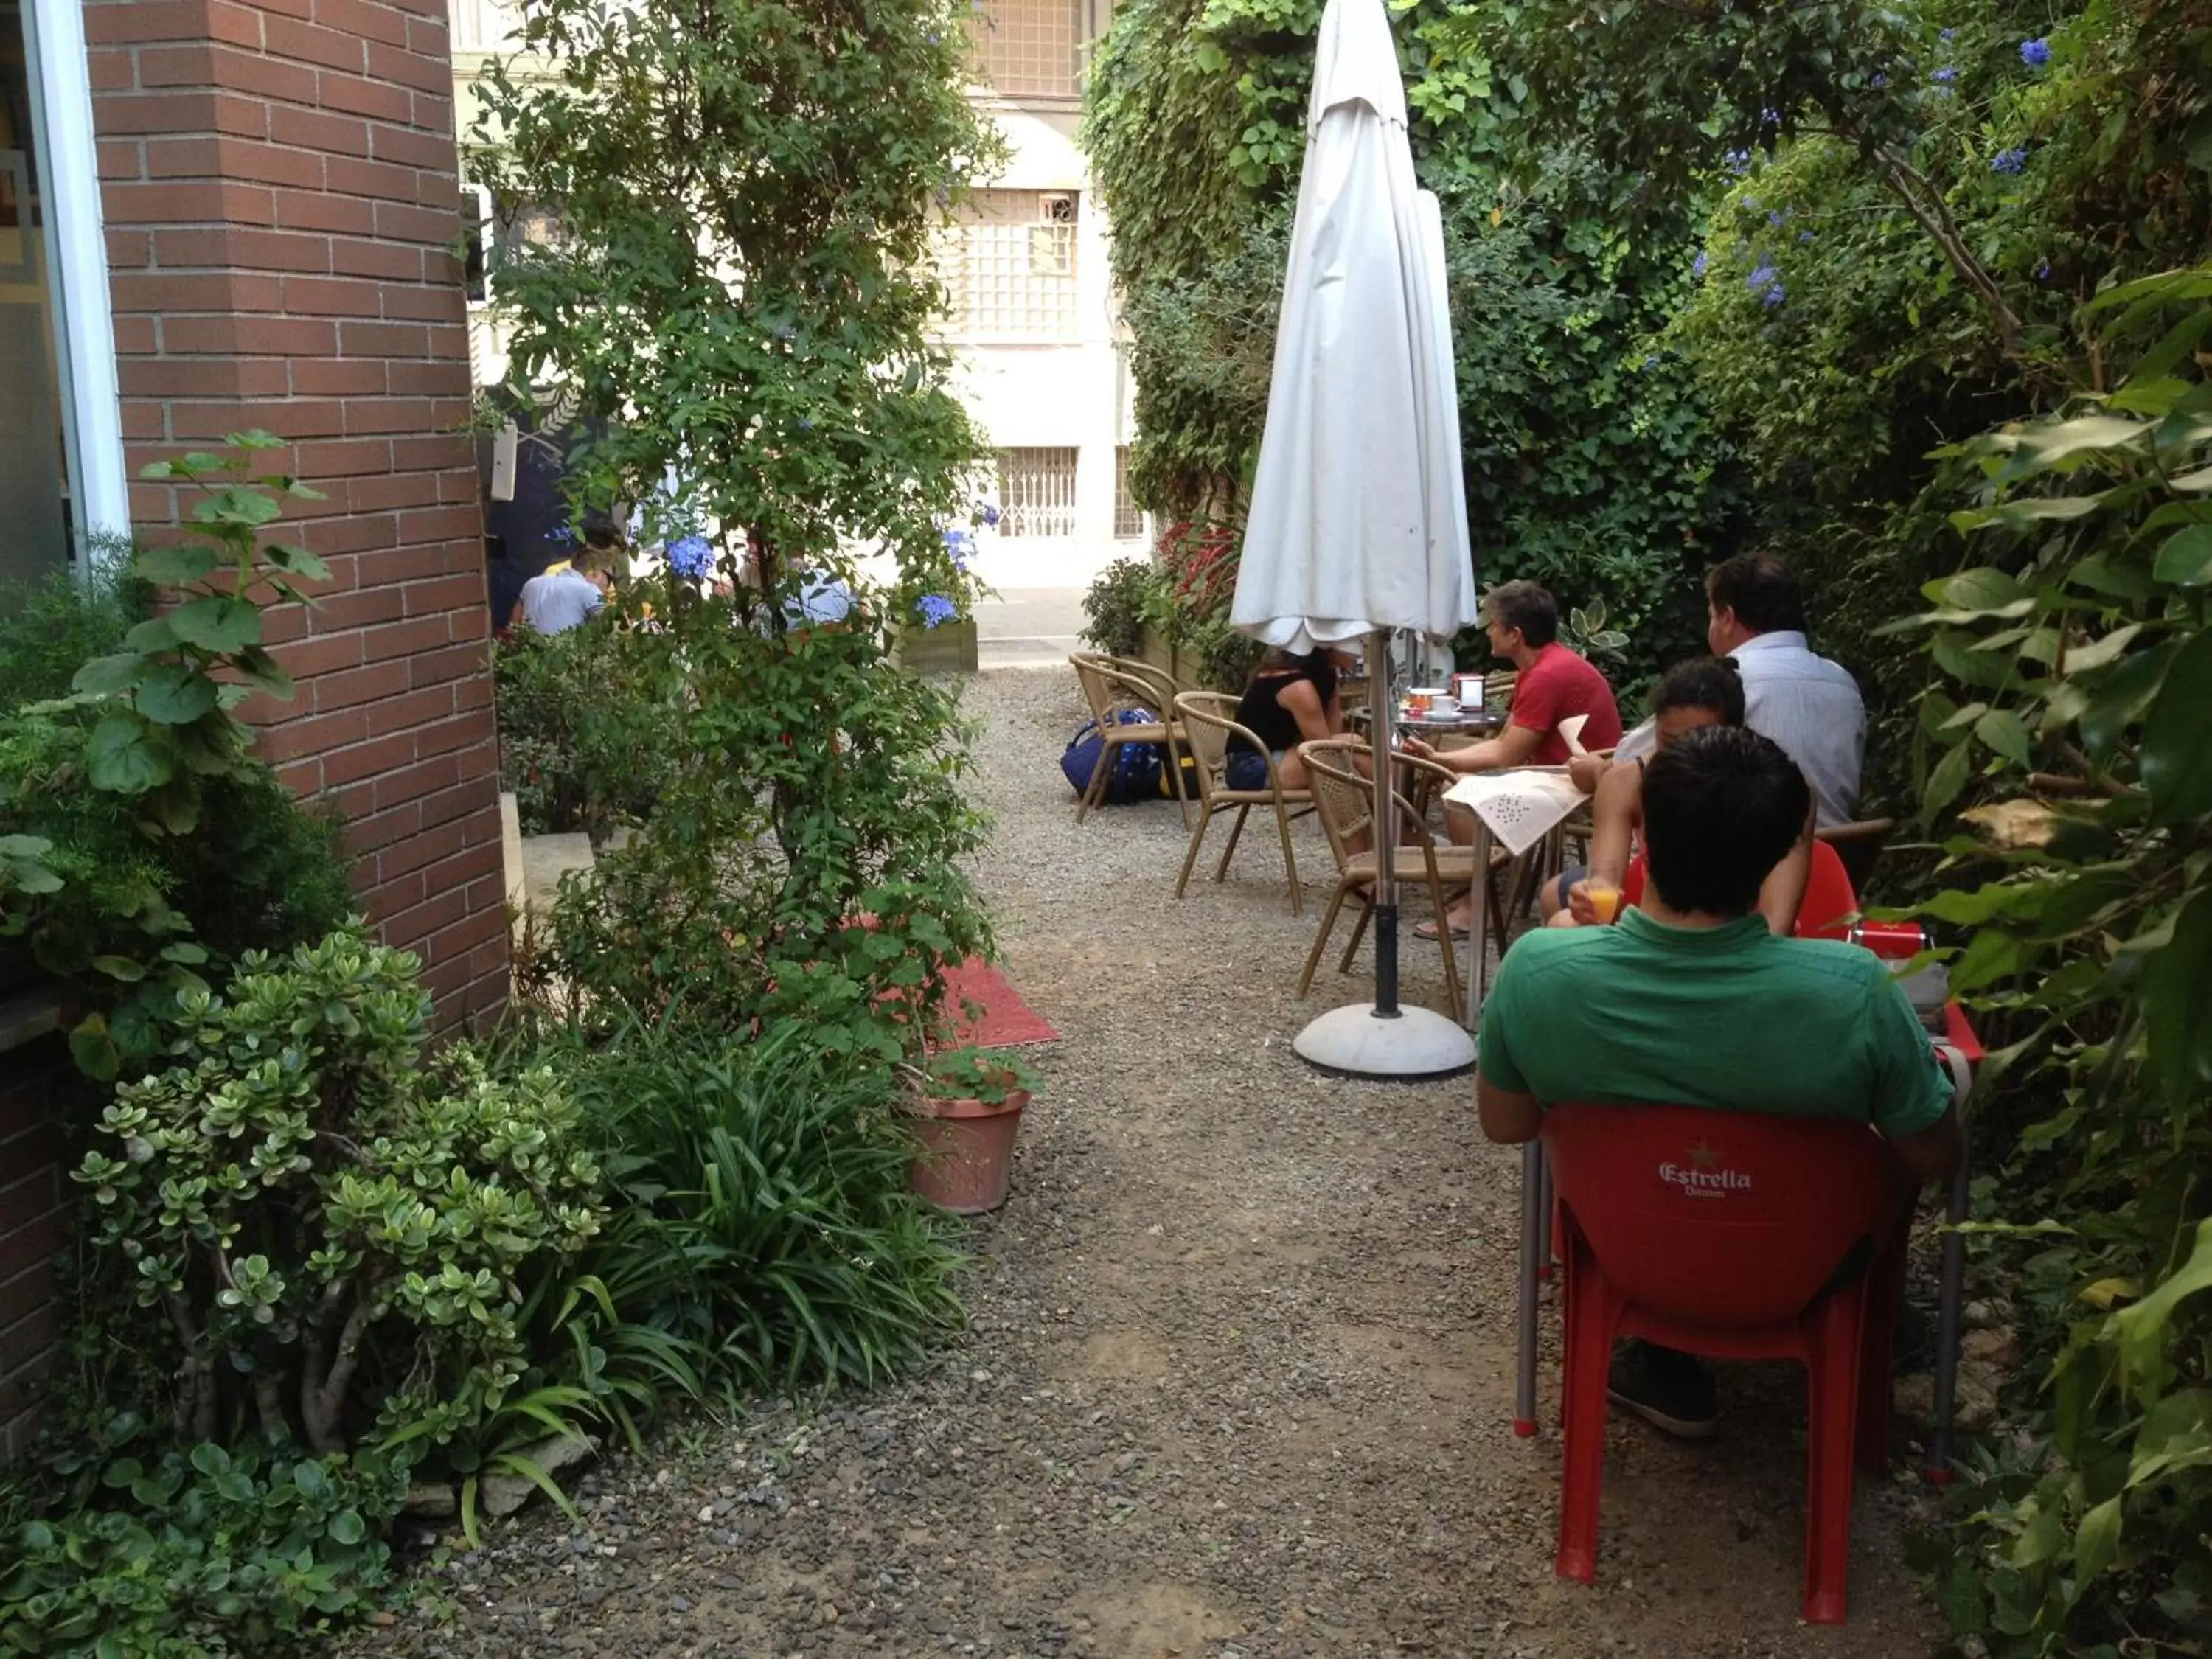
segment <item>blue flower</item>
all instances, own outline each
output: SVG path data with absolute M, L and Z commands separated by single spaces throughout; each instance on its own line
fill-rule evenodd
M 2039 38 L 2024 41 L 2020 47 L 2020 54 L 2024 63 L 2031 68 L 2039 69 L 2047 65 L 2051 58 L 2051 50 L 2046 39 Z
M 1778 307 L 1784 303 L 1786 297 L 1785 288 L 1778 276 L 1762 295 L 1763 303 L 1769 307 Z
M 1800 244 L 1808 243 L 1815 240 L 1816 233 L 1810 229 L 1802 230 L 1798 234 L 1797 240 Z
M 1931 79 L 1939 83 L 1948 84 L 1956 80 L 1958 71 L 1954 67 L 1947 66 L 1937 69 L 1931 72 Z
M 1647 370 L 1656 367 L 1659 362 L 1657 355 L 1648 355 L 1644 361 L 1643 367 Z
M 1000 511 L 995 505 L 986 503 L 981 509 L 981 517 L 983 524 L 988 527 L 996 527 L 1000 521 L 1001 515 Z
M 1993 158 L 1990 165 L 1993 170 L 2002 173 L 2016 175 L 2023 170 L 2027 159 L 2027 151 L 2021 148 L 2013 148 L 2001 151 Z
M 557 545 L 567 546 L 574 541 L 574 533 L 572 528 L 564 525 L 556 527 L 548 532 L 547 539 Z
M 1708 254 L 1701 249 L 1693 261 L 1692 270 L 1693 277 L 1701 279 L 1705 276 L 1709 264 Z
M 955 617 L 958 609 L 954 602 L 942 595 L 928 594 L 919 598 L 915 608 L 927 629 L 933 629 Z
M 1746 286 L 1755 292 L 1779 281 L 1777 271 L 1771 261 L 1763 258 L 1746 279 Z
M 1783 212 L 1778 210 L 1770 212 L 1767 216 L 1770 225 L 1778 228 L 1784 223 L 1784 216 Z
M 1781 118 L 1778 112 L 1771 108 L 1766 108 L 1760 111 L 1760 120 L 1763 126 L 1778 126 Z
M 1750 153 L 1746 149 L 1730 149 L 1724 153 L 1724 161 L 1732 172 L 1741 173 L 1749 167 Z
M 1939 40 L 1943 42 L 1948 42 L 1953 39 L 1955 32 L 1954 28 L 1945 27 L 1939 32 Z
M 1878 73 L 1869 77 L 1868 84 L 1870 88 L 1880 89 L 1886 88 L 1887 82 L 1887 76 Z
M 2051 276 L 2051 268 L 2047 260 L 2039 264 L 2034 274 L 2039 281 L 2048 281 Z
M 964 529 L 954 528 L 943 531 L 943 539 L 956 569 L 965 572 L 974 551 L 973 536 Z
M 688 536 L 669 545 L 665 552 L 669 567 L 678 575 L 691 580 L 703 579 L 711 572 L 714 562 L 713 549 L 704 538 L 697 536 Z

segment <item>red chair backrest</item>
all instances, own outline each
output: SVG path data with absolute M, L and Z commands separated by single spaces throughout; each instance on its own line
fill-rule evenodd
M 1835 848 L 1824 842 L 1813 842 L 1811 865 L 1794 935 L 1799 938 L 1847 939 L 1850 918 L 1859 908 L 1847 871 Z M 1632 860 L 1621 883 L 1623 907 L 1639 907 L 1648 878 L 1644 855 L 1640 850 Z
M 1897 1159 L 1870 1126 L 1850 1121 L 1674 1106 L 1562 1103 L 1546 1109 L 1542 1129 L 1559 1197 L 1588 1240 L 1606 1279 L 1629 1301 L 1666 1320 L 1698 1327 L 1746 1329 L 1792 1319 L 1820 1296 L 1861 1243 L 1881 1238 L 1898 1217 L 1905 1188 Z

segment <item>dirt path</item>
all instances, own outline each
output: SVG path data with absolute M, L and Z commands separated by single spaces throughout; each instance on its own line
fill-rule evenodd
M 1000 915 L 1008 976 L 1064 1037 L 1032 1053 L 1048 1088 L 1024 1124 L 1014 1200 L 977 1230 L 972 1327 L 930 1376 L 815 1413 L 676 1431 L 647 1462 L 613 1462 L 589 1479 L 583 1528 L 547 1513 L 426 1578 L 425 1608 L 362 1650 L 434 1654 L 1104 1656 L 1104 1659 L 1417 1655 L 1895 1656 L 1930 1652 L 1935 1624 L 1897 1565 L 1902 1483 L 1861 1489 L 1850 1626 L 1834 1632 L 1798 1626 L 1802 1395 L 1788 1372 L 1726 1372 L 1724 1437 L 1696 1449 L 1615 1423 L 1608 1451 L 1601 1585 L 1590 1590 L 1551 1574 L 1559 1443 L 1510 1434 L 1516 1158 L 1480 1141 L 1468 1082 L 1393 1088 L 1321 1079 L 1287 1048 L 1303 1017 L 1355 994 L 1358 981 L 1323 981 L 1303 1007 L 1291 992 L 1318 912 L 1327 854 L 1310 823 L 1299 826 L 1307 915 L 1290 915 L 1272 836 L 1249 836 L 1227 885 L 1170 893 L 1185 836 L 1171 802 L 1107 811 L 1079 829 L 1054 763 L 1080 714 L 1066 672 L 988 675 L 969 695 L 988 724 L 982 771 L 1000 826 L 983 876 Z M 1440 972 L 1408 950 L 1408 994 L 1439 995 Z

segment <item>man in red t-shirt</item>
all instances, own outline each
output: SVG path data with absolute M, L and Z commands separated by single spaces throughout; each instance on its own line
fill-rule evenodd
M 1495 655 L 1510 660 L 1518 672 L 1507 726 L 1495 738 L 1441 754 L 1409 738 L 1404 744 L 1409 751 L 1434 759 L 1455 771 L 1472 773 L 1534 765 L 1564 765 L 1571 753 L 1558 726 L 1575 715 L 1587 716 L 1577 739 L 1586 751 L 1610 749 L 1620 741 L 1622 728 L 1613 690 L 1601 672 L 1557 641 L 1559 611 L 1553 595 L 1534 582 L 1516 580 L 1492 590 L 1486 599 L 1486 629 Z M 1473 815 L 1453 806 L 1446 817 L 1454 840 L 1463 844 L 1473 840 Z M 1464 935 L 1471 908 L 1463 898 L 1449 917 L 1455 936 Z M 1433 924 L 1424 923 L 1425 936 L 1433 936 Z

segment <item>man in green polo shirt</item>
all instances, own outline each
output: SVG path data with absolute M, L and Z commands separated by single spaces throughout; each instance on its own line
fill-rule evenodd
M 1948 1084 L 1914 1010 L 1882 963 L 1856 945 L 1775 937 L 1755 908 L 1762 881 L 1802 834 L 1810 799 L 1803 776 L 1775 743 L 1744 727 L 1707 726 L 1685 735 L 1648 763 L 1642 787 L 1648 879 L 1643 909 L 1626 911 L 1614 927 L 1534 931 L 1513 944 L 1483 1011 L 1477 1091 L 1480 1127 L 1492 1141 L 1516 1144 L 1535 1138 L 1546 1103 L 1658 1103 L 1855 1120 L 1873 1125 L 1919 1180 L 1948 1174 L 1961 1152 Z M 1693 1357 L 1632 1341 L 1616 1353 L 1611 1386 L 1613 1401 L 1672 1433 L 1710 1435 L 1717 1421 L 1711 1376 Z

